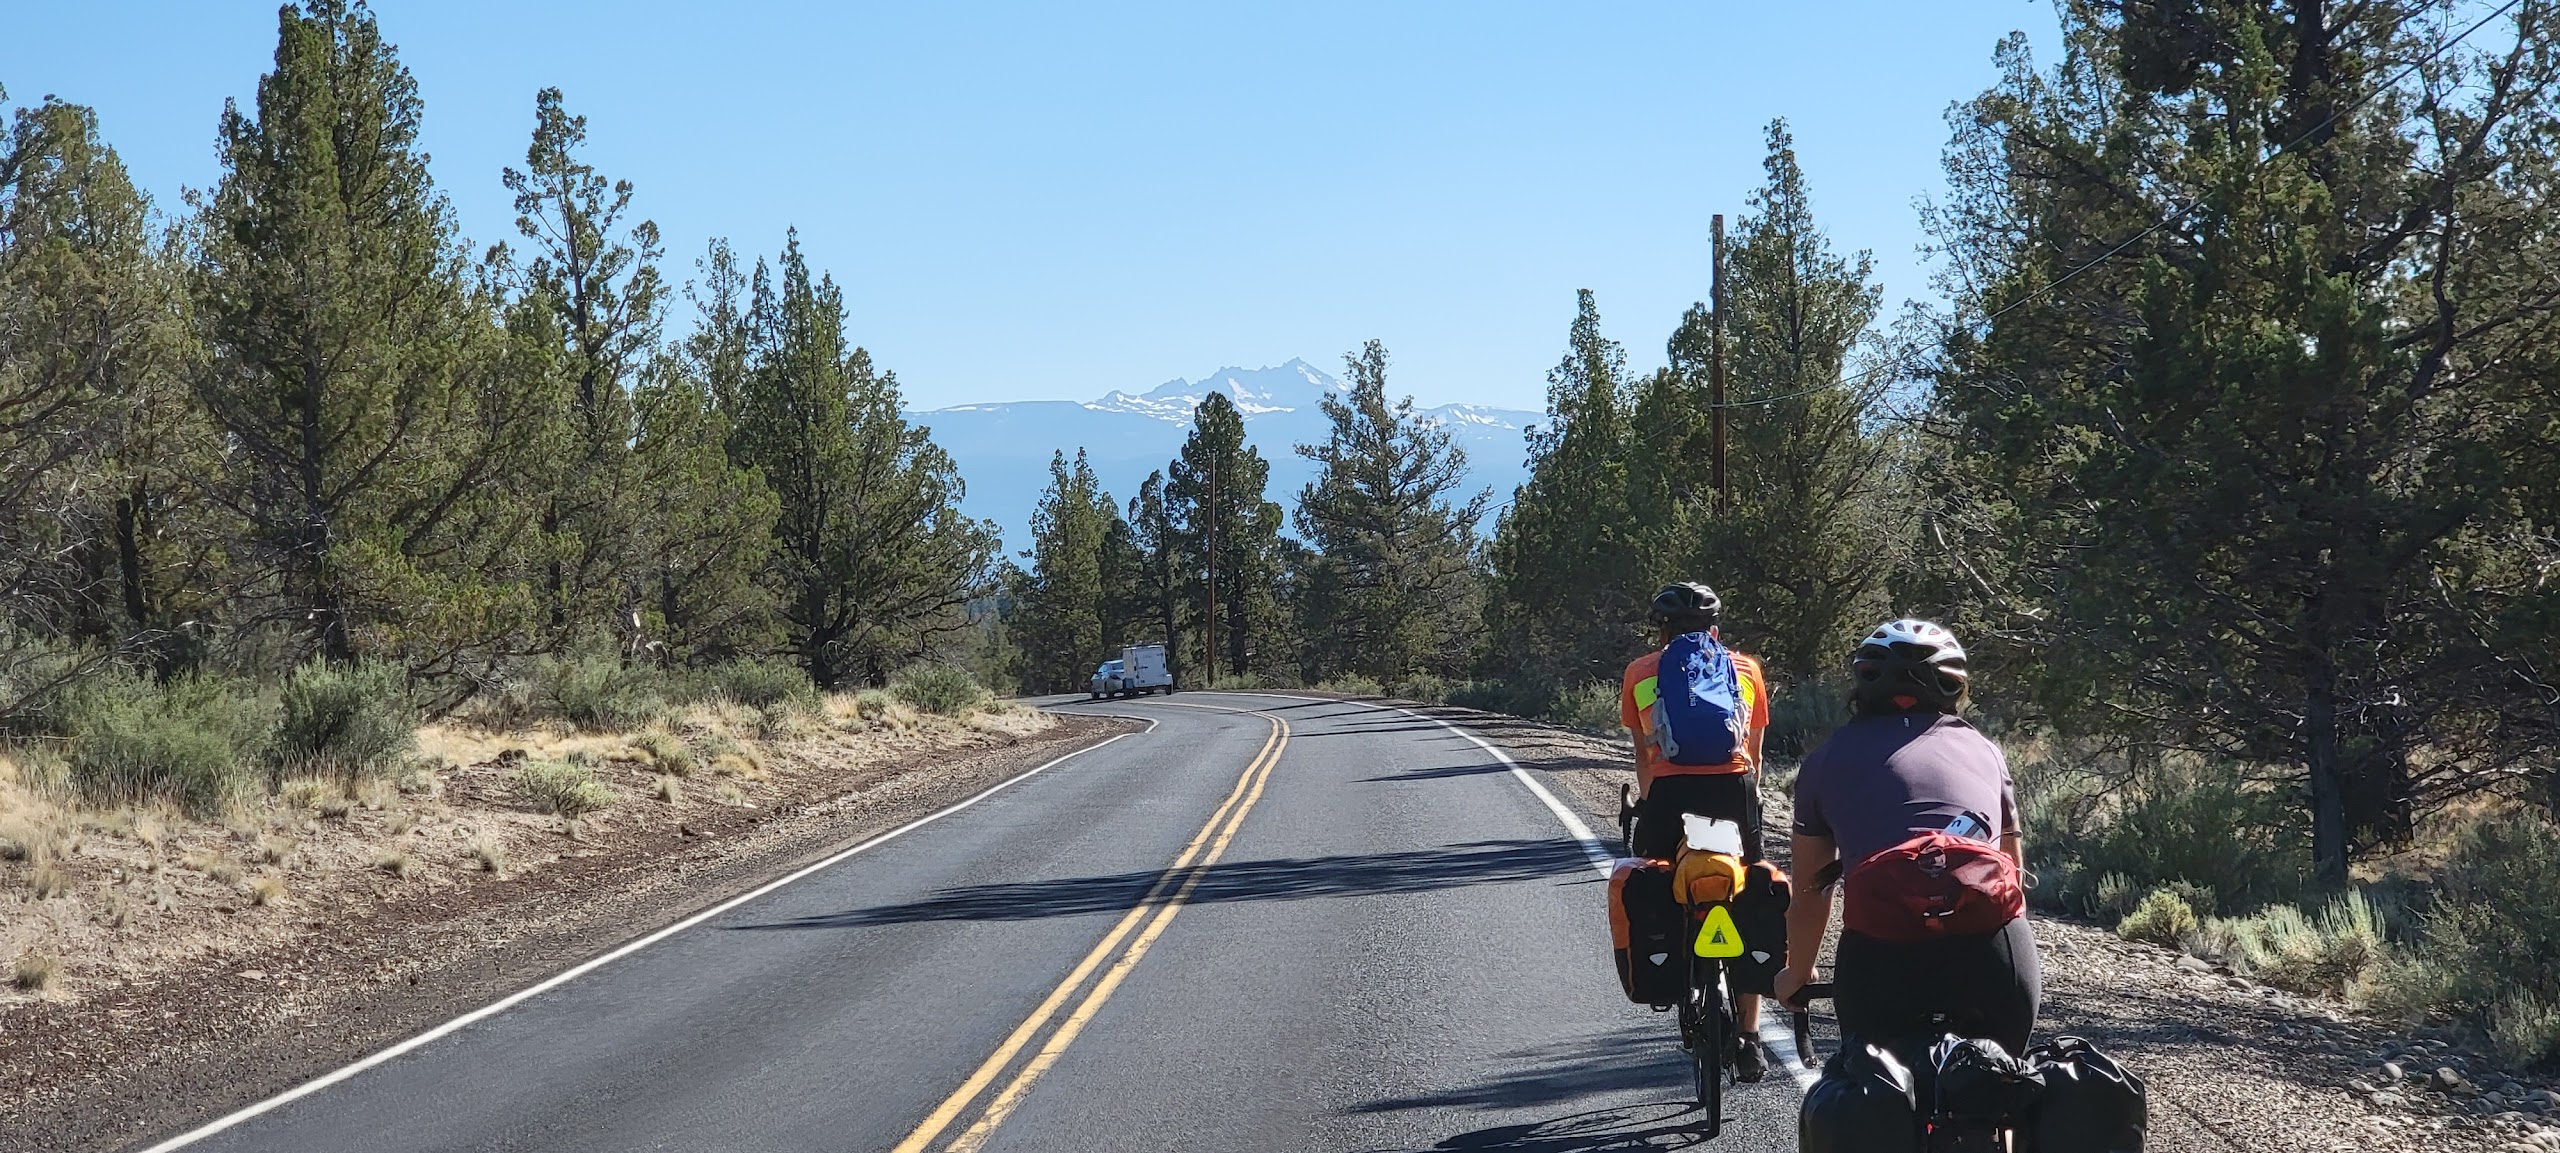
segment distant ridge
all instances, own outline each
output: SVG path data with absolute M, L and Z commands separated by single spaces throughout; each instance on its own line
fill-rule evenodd
M 1338 379 L 1299 358 L 1254 370 L 1227 366 L 1196 380 L 1173 379 L 1138 394 L 1117 389 L 1091 402 L 1035 401 L 961 405 L 910 413 L 956 461 L 968 489 L 962 506 L 970 515 L 995 521 L 1010 552 L 1027 548 L 1029 517 L 1047 483 L 1051 452 L 1085 449 L 1106 489 L 1124 505 L 1151 471 L 1165 467 L 1189 430 L 1194 408 L 1213 391 L 1225 393 L 1243 415 L 1247 438 L 1273 466 L 1267 494 L 1286 509 L 1314 475 L 1313 463 L 1295 454 L 1294 445 L 1321 441 L 1328 427 L 1319 400 L 1342 387 Z M 1525 434 L 1544 414 L 1464 403 L 1418 410 L 1427 418 L 1444 424 L 1469 455 L 1469 488 L 1490 487 L 1501 501 L 1525 478 Z

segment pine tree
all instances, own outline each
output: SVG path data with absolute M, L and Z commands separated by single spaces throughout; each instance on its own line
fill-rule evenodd
M 1476 525 L 1490 493 L 1460 498 L 1467 458 L 1447 429 L 1424 421 L 1408 396 L 1390 404 L 1386 390 L 1387 351 L 1375 339 L 1345 358 L 1348 392 L 1327 395 L 1321 404 L 1330 426 L 1326 442 L 1296 447 L 1319 467 L 1318 475 L 1298 496 L 1294 523 L 1315 554 L 1297 567 L 1314 596 L 1301 618 L 1317 676 L 1349 671 L 1389 683 L 1417 672 L 1457 673 L 1471 656 L 1469 643 L 1482 617 L 1471 560 Z
M 248 523 L 242 558 L 269 574 L 276 619 L 305 623 L 318 653 L 341 662 L 368 652 L 406 660 L 414 673 L 468 689 L 491 663 L 525 644 L 528 602 L 515 576 L 533 511 L 531 466 L 552 404 L 541 367 L 548 355 L 524 333 L 493 327 L 498 302 L 468 285 L 446 202 L 435 192 L 416 144 L 421 108 L 415 84 L 365 8 L 331 0 L 281 11 L 275 69 L 259 83 L 255 117 L 226 107 L 221 130 L 225 176 L 199 212 L 197 310 L 211 355 L 195 391 L 228 443 L 218 484 L 222 502 Z
M 627 646 L 645 593 L 637 578 L 652 547 L 646 524 L 671 494 L 649 482 L 665 483 L 683 474 L 686 462 L 634 460 L 640 430 L 630 392 L 658 343 L 663 285 L 655 263 L 662 253 L 653 221 L 627 222 L 633 190 L 628 181 L 609 182 L 578 156 L 586 138 L 586 118 L 567 114 L 559 88 L 545 88 L 536 97 L 536 122 L 523 170 L 505 169 L 501 180 L 514 195 L 517 229 L 534 254 L 520 276 L 522 293 L 560 336 L 556 365 L 566 384 L 553 461 L 558 473 L 544 489 L 543 527 L 553 549 L 546 571 L 548 614 L 560 639 L 620 632 Z M 664 427 L 649 447 L 667 447 Z
M 1167 498 L 1164 472 L 1151 472 L 1129 504 L 1126 518 L 1131 530 L 1130 542 L 1135 554 L 1138 609 L 1152 626 L 1152 638 L 1166 645 L 1169 672 L 1179 684 L 1183 670 L 1182 598 L 1184 586 L 1180 564 L 1178 531 Z
M 0 721 L 12 717 L 99 657 L 134 648 L 147 649 L 168 669 L 187 646 L 176 628 L 217 584 L 203 549 L 188 546 L 205 527 L 187 481 L 212 448 L 183 391 L 193 355 L 175 259 L 152 244 L 148 199 L 133 187 L 115 152 L 100 138 L 92 110 L 50 99 L 37 107 L 16 109 L 0 142 Z M 88 647 L 89 660 L 67 653 L 72 643 Z
M 1053 455 L 1050 484 L 1042 495 L 1031 519 L 1032 548 L 1023 554 L 1032 564 L 1018 590 L 1013 633 L 1024 655 L 1023 675 L 1035 690 L 1058 691 L 1084 685 L 1087 671 L 1108 651 L 1114 590 L 1110 586 L 1108 539 L 1120 519 L 1110 496 L 1103 492 L 1084 452 L 1080 449 L 1071 466 L 1062 451 Z
M 1851 362 L 1876 317 L 1881 297 L 1865 252 L 1848 259 L 1834 254 L 1811 213 L 1810 194 L 1783 119 L 1767 126 L 1766 183 L 1753 194 L 1735 235 L 1727 297 L 1730 515 L 1717 518 L 1701 501 L 1687 506 L 1685 546 L 1668 553 L 1726 595 L 1728 632 L 1750 644 L 1783 682 L 1811 683 L 1836 666 L 1848 639 L 1888 610 L 1883 594 L 1909 531 L 1889 488 L 1892 443 L 1875 425 L 1876 408 L 1891 378 L 1875 365 L 1851 373 Z M 1701 494 L 1706 463 L 1695 461 Z
M 1173 515 L 1188 600 L 1206 609 L 1209 591 L 1206 583 L 1214 559 L 1216 619 L 1203 619 L 1203 647 L 1218 648 L 1217 666 L 1225 675 L 1240 675 L 1293 663 L 1293 653 L 1278 625 L 1278 605 L 1273 593 L 1278 573 L 1275 556 L 1282 516 L 1279 506 L 1264 497 L 1270 466 L 1246 441 L 1240 412 L 1224 394 L 1212 392 L 1195 408 L 1194 425 L 1168 475 L 1164 498 Z
M 964 609 L 986 586 L 994 545 L 993 531 L 957 511 L 962 485 L 949 457 L 930 440 L 929 430 L 904 421 L 894 374 L 876 371 L 866 350 L 848 346 L 842 290 L 828 277 L 812 280 L 794 232 L 781 256 L 779 285 L 761 263 L 753 279 L 749 365 L 734 384 L 722 385 L 716 359 L 712 388 L 733 390 L 727 409 L 732 461 L 757 470 L 778 498 L 777 541 L 765 578 L 776 595 L 787 646 L 823 688 L 855 681 L 874 685 L 968 626 Z
M 1497 672 L 1549 688 L 1612 678 L 1645 641 L 1641 629 L 1648 600 L 1640 526 L 1628 504 L 1630 428 L 1623 401 L 1624 351 L 1603 336 L 1593 294 L 1580 291 L 1566 357 L 1549 374 L 1548 424 L 1529 437 L 1530 475 L 1502 516 L 1490 550 L 1493 572 L 1486 612 L 1489 658 Z

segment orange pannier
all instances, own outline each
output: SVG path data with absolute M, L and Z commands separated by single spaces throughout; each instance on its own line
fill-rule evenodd
M 1625 995 L 1634 1003 L 1665 1007 L 1679 1002 L 1686 993 L 1688 966 L 1688 917 L 1673 893 L 1671 863 L 1659 860 L 1623 859 L 1617 862 L 1609 882 L 1608 909 L 1614 958 Z

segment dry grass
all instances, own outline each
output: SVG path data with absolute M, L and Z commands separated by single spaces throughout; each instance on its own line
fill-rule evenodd
M 261 907 L 273 905 L 285 895 L 287 887 L 282 877 L 274 873 L 264 873 L 250 882 L 248 892 L 252 904 Z
M 632 736 L 629 749 L 639 754 L 639 759 L 663 773 L 678 776 L 690 776 L 696 767 L 696 758 L 684 740 L 664 729 L 650 729 Z
M 29 871 L 27 884 L 31 893 L 36 899 L 49 899 L 66 895 L 72 891 L 73 886 L 69 875 L 57 865 L 48 862 L 38 864 Z
M 260 836 L 254 858 L 261 864 L 280 866 L 290 864 L 295 858 L 296 843 L 289 838 L 271 834 Z
M 386 831 L 395 836 L 406 835 L 416 828 L 419 822 L 419 816 L 413 812 L 402 811 L 392 814 L 385 822 Z
M 423 871 L 423 866 L 411 855 L 397 848 L 385 847 L 376 851 L 373 860 L 373 868 L 401 879 L 410 879 Z
M 40 860 L 47 854 L 50 838 L 23 819 L 11 818 L 0 822 L 0 861 L 17 861 Z
M 503 876 L 508 860 L 508 855 L 504 842 L 489 834 L 484 833 L 472 837 L 468 845 L 468 853 L 484 872 Z
M 596 777 L 591 767 L 573 760 L 560 762 L 532 761 L 523 765 L 509 782 L 510 790 L 519 798 L 538 811 L 552 813 L 572 822 L 610 806 L 615 799 L 610 789 Z
M 747 804 L 747 798 L 743 791 L 734 782 L 722 781 L 715 791 L 715 798 L 720 804 L 732 807 L 740 807 Z
M 237 885 L 245 874 L 240 865 L 222 854 L 208 850 L 188 854 L 181 863 L 188 869 L 200 873 L 222 885 Z
M 50 952 L 30 949 L 18 958 L 13 968 L 12 983 L 15 988 L 28 993 L 40 993 L 51 987 L 60 976 L 62 966 L 58 957 Z

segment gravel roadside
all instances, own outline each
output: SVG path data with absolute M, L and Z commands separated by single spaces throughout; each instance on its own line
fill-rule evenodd
M 2038 1035 L 2083 1035 L 2148 1081 L 2151 1102 L 2151 1148 L 2180 1151 L 2385 1151 L 2496 1150 L 2502 1153 L 2560 1153 L 2560 1090 L 2502 1073 L 2436 1038 L 2412 1038 L 2334 1003 L 2274 990 L 2162 947 L 2123 941 L 2102 927 L 2035 915 L 2044 962 L 2045 1002 Z M 1624 743 L 1571 729 L 1462 708 L 1410 706 L 1466 726 L 1498 744 L 1587 814 L 1603 836 L 1614 835 L 1620 788 L 1635 779 Z M 1765 797 L 1773 856 L 1782 854 L 1792 799 L 1774 783 Z
M 1123 720 L 1062 716 L 1041 731 L 988 746 L 942 749 L 785 783 L 785 791 L 751 808 L 705 806 L 684 816 L 576 844 L 538 870 L 467 884 L 398 891 L 310 915 L 280 940 L 207 954 L 144 981 L 122 981 L 74 1001 L 21 1001 L 0 1012 L 0 1153 L 122 1149 L 271 1095 L 396 1040 L 493 1000 L 756 884 L 1132 726 Z

